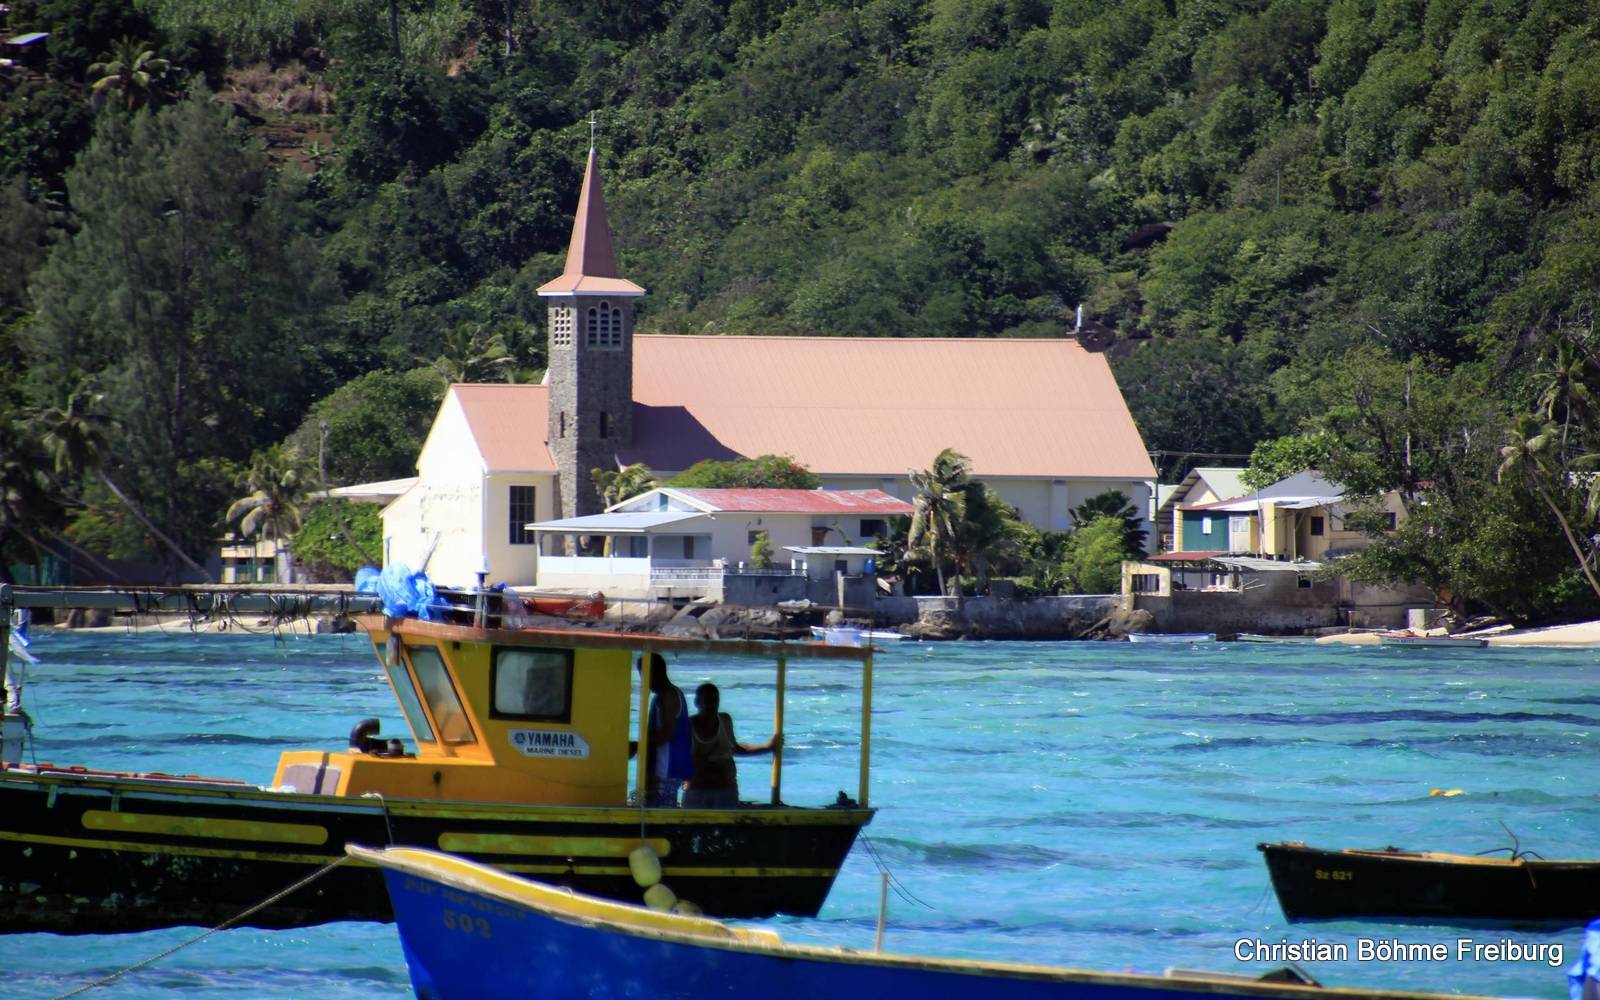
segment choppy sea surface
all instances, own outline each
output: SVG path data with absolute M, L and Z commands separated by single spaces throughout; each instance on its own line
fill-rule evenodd
M 1481 851 L 1509 844 L 1502 822 L 1547 858 L 1600 858 L 1600 651 L 1356 649 L 1232 644 L 1181 647 L 1086 643 L 905 644 L 879 653 L 874 691 L 872 797 L 880 812 L 855 850 L 820 918 L 769 921 L 790 940 L 870 948 L 878 914 L 880 858 L 906 891 L 891 893 L 886 945 L 898 951 L 1157 972 L 1172 966 L 1249 973 L 1267 966 L 1235 960 L 1236 940 L 1347 943 L 1351 961 L 1304 963 L 1326 985 L 1366 985 L 1514 996 L 1565 997 L 1564 970 L 1533 962 L 1355 962 L 1357 939 L 1420 943 L 1503 940 L 1562 944 L 1571 963 L 1582 931 L 1483 930 L 1362 922 L 1287 925 L 1271 893 L 1256 842 L 1294 838 L 1318 845 Z M 354 720 L 376 714 L 387 733 L 404 727 L 364 636 L 194 636 L 176 634 L 41 634 L 26 689 L 40 760 L 113 768 L 204 773 L 268 783 L 283 748 L 341 748 Z M 392 925 L 343 923 L 290 931 L 226 930 L 91 995 L 95 997 L 378 997 L 410 994 L 405 967 Z M 784 799 L 819 805 L 855 788 L 860 685 L 849 666 L 797 664 L 790 667 Z M 0 997 L 51 997 L 144 959 L 197 932 L 176 928 L 127 936 L 0 936 Z M 683 656 L 670 669 L 681 687 L 715 679 L 745 742 L 769 735 L 774 684 L 767 664 Z M 745 797 L 763 795 L 769 770 L 762 758 L 740 762 Z M 1433 788 L 1464 790 L 1458 797 L 1429 796 Z

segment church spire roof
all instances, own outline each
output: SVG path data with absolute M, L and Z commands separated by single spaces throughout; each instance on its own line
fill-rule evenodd
M 643 288 L 621 277 L 616 262 L 608 220 L 596 149 L 591 144 L 563 274 L 537 289 L 540 295 L 601 294 L 636 296 L 646 294 Z

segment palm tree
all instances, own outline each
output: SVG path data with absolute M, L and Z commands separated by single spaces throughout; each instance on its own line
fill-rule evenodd
M 36 564 L 43 561 L 43 550 L 37 539 L 40 512 L 48 509 L 51 483 L 43 467 L 25 447 L 9 447 L 0 458 L 0 581 L 11 582 L 4 555 L 4 543 L 8 537 L 20 538 L 26 542 L 31 550 Z M 25 441 L 26 426 L 16 426 L 9 430 L 13 443 Z
M 95 79 L 91 86 L 91 100 L 95 108 L 101 107 L 112 92 L 120 92 L 125 108 L 130 111 L 165 93 L 164 83 L 172 67 L 170 61 L 159 57 L 147 43 L 125 36 L 112 44 L 112 49 L 97 62 L 88 67 L 88 76 Z
M 257 549 L 262 538 L 283 540 L 300 528 L 303 518 L 300 507 L 306 492 L 306 463 L 297 449 L 279 444 L 257 453 L 242 481 L 249 493 L 230 504 L 224 521 L 237 524 L 241 536 L 253 539 Z M 253 561 L 252 578 L 256 574 Z
M 1558 342 L 1550 359 L 1550 367 L 1541 374 L 1542 387 L 1538 397 L 1538 409 L 1545 419 L 1559 422 L 1561 426 L 1563 452 L 1567 444 L 1571 426 L 1576 421 L 1581 427 L 1595 416 L 1595 399 L 1590 386 L 1597 373 L 1594 361 L 1586 347 L 1569 335 Z
M 438 357 L 427 362 L 450 384 L 461 383 L 477 383 L 509 380 L 509 368 L 514 362 L 500 333 L 485 334 L 481 324 L 459 323 L 445 337 Z
M 1502 461 L 1497 472 L 1497 478 L 1503 482 L 1507 476 L 1519 476 L 1547 506 L 1556 519 L 1585 577 L 1596 595 L 1600 598 L 1600 587 L 1590 567 L 1590 558 L 1575 534 L 1569 520 L 1551 492 L 1550 481 L 1558 476 L 1565 482 L 1565 462 L 1561 447 L 1565 431 L 1553 421 L 1540 419 L 1539 415 L 1524 414 L 1507 432 L 1507 443 L 1501 450 Z M 1591 504 L 1595 495 L 1591 490 Z
M 212 579 L 205 568 L 189 556 L 178 543 L 155 525 L 136 502 L 113 480 L 103 464 L 113 423 L 103 412 L 104 394 L 97 391 L 91 382 L 81 380 L 55 404 L 35 410 L 28 420 L 51 460 L 57 483 L 61 484 L 80 476 L 95 474 L 119 502 L 136 518 L 149 534 L 169 550 L 181 562 L 208 582 Z
M 598 468 L 591 470 L 591 477 L 606 509 L 647 492 L 660 485 L 654 473 L 644 463 L 635 463 L 617 470 L 607 470 Z
M 931 562 L 935 568 L 941 596 L 948 593 L 944 570 L 944 565 L 967 518 L 968 490 L 970 483 L 970 458 L 948 448 L 940 452 L 928 470 L 908 472 L 915 491 L 914 510 L 907 538 L 906 558 Z
M 1120 491 L 1112 490 L 1092 496 L 1070 511 L 1070 516 L 1075 529 L 1086 526 L 1101 517 L 1110 517 L 1119 521 L 1122 527 L 1123 539 L 1123 552 L 1129 558 L 1142 558 L 1145 554 L 1147 531 L 1142 527 L 1143 521 L 1138 511 L 1125 494 Z
M 635 463 L 617 470 L 591 469 L 591 477 L 606 509 L 638 496 L 660 485 L 652 470 L 642 463 Z M 612 555 L 613 537 L 606 536 L 604 555 Z
M 980 589 L 986 586 L 992 572 L 1015 572 L 1024 565 L 1030 552 L 1038 543 L 1038 532 L 1018 515 L 1017 511 L 984 483 L 972 480 L 965 488 L 966 499 L 964 517 L 956 524 L 949 551 L 959 571 L 975 579 Z

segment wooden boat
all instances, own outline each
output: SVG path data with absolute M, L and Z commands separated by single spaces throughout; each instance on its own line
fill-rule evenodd
M 1379 644 L 1431 648 L 1482 648 L 1487 646 L 1487 640 L 1481 637 L 1461 636 L 1432 636 L 1406 631 L 1379 632 Z
M 658 852 L 673 883 L 711 913 L 730 916 L 815 915 L 860 830 L 874 815 L 867 803 L 872 650 L 818 644 L 696 640 L 573 629 L 507 628 L 360 615 L 409 728 L 408 740 L 377 733 L 376 719 L 357 722 L 346 750 L 289 749 L 265 784 L 187 775 L 109 772 L 79 766 L 0 764 L 0 931 L 109 932 L 182 924 L 213 925 L 339 857 L 350 842 L 441 847 L 592 894 L 637 900 L 626 857 L 643 842 Z M 636 692 L 639 718 L 646 718 L 648 675 L 635 687 L 635 655 L 651 653 L 752 655 L 776 661 L 775 731 L 781 734 L 788 660 L 802 658 L 840 663 L 862 671 L 861 738 L 856 797 L 808 808 L 783 804 L 781 748 L 762 802 L 726 809 L 641 808 L 648 729 L 634 734 L 642 751 L 630 765 L 630 699 Z M 254 926 L 287 927 L 334 920 L 391 918 L 377 870 L 349 864 L 249 918 Z
M 1235 641 L 1251 643 L 1272 644 L 1310 644 L 1315 642 L 1315 636 L 1287 635 L 1282 636 L 1247 633 L 1241 633 L 1235 636 Z
M 506 997 L 575 998 L 649 997 L 653 1000 L 699 1000 L 707 996 L 748 996 L 780 1000 L 862 996 L 1010 1000 L 1153 1000 L 1160 998 L 1241 997 L 1291 1000 L 1422 999 L 1436 994 L 1322 988 L 1286 970 L 1263 978 L 1176 971 L 1163 975 L 1101 972 L 1035 965 L 937 958 L 786 944 L 770 929 L 731 927 L 714 920 L 605 901 L 529 882 L 493 868 L 435 852 L 402 848 L 379 851 L 350 847 L 354 858 L 383 868 L 416 994 L 437 1000 Z
M 1179 644 L 1216 641 L 1216 634 L 1211 632 L 1204 633 L 1129 633 L 1126 638 L 1129 642 L 1140 643 L 1156 643 Z
M 608 604 L 602 593 L 583 597 L 540 595 L 531 595 L 521 597 L 526 613 L 543 615 L 551 617 L 574 619 L 602 619 Z
M 1587 922 L 1600 910 L 1600 861 L 1542 860 L 1512 849 L 1513 857 L 1492 857 L 1398 850 L 1316 849 L 1297 842 L 1259 844 L 1284 915 L 1291 921 L 1360 918 L 1410 919 L 1441 923 L 1523 922 L 1575 925 Z
M 812 637 L 820 641 L 832 642 L 837 645 L 849 645 L 876 644 L 901 641 L 907 638 L 904 634 L 885 630 L 857 629 L 837 627 L 811 626 L 810 630 Z

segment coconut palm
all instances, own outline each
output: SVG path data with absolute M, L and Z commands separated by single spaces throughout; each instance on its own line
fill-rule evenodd
M 1568 442 L 1571 427 L 1576 423 L 1581 427 L 1593 419 L 1596 411 L 1594 394 L 1590 386 L 1598 374 L 1594 360 L 1585 346 L 1570 336 L 1559 341 L 1552 353 L 1549 368 L 1540 374 L 1541 387 L 1537 402 L 1539 413 L 1547 420 L 1559 422 L 1562 430 L 1561 441 L 1564 450 Z
M 603 507 L 607 509 L 655 488 L 660 484 L 652 471 L 642 463 L 635 463 L 617 470 L 591 469 L 592 480 L 602 500 Z M 606 535 L 604 554 L 608 556 L 612 554 L 613 538 Z
M 252 539 L 256 551 L 263 539 L 284 540 L 298 531 L 303 521 L 301 506 L 306 496 L 307 464 L 296 448 L 278 444 L 257 453 L 241 482 L 249 492 L 232 503 L 225 515 L 225 522 L 236 523 L 240 536 Z M 252 583 L 256 574 L 253 557 L 251 571 Z
M 58 486 L 78 477 L 93 475 L 98 477 L 111 493 L 140 523 L 148 533 L 170 551 L 181 562 L 208 582 L 212 579 L 206 569 L 186 553 L 181 546 L 153 523 L 140 506 L 115 481 L 105 467 L 104 460 L 109 448 L 109 437 L 113 424 L 103 411 L 104 396 L 89 381 L 75 384 L 57 403 L 37 409 L 30 416 L 28 422 L 50 459 Z
M 647 492 L 660 484 L 652 470 L 642 463 L 635 463 L 616 470 L 592 469 L 591 477 L 606 509 Z
M 287 538 L 300 528 L 303 518 L 300 507 L 306 496 L 306 463 L 296 448 L 278 444 L 257 453 L 242 481 L 250 492 L 233 502 L 224 518 L 229 523 L 237 523 L 241 536 L 278 539 Z
M 974 578 L 980 588 L 986 586 L 992 573 L 1012 573 L 1020 570 L 1039 541 L 1038 532 L 1019 516 L 1017 511 L 984 483 L 972 481 L 965 488 L 966 501 L 964 515 L 956 525 L 949 552 L 960 573 Z
M 1600 598 L 1600 587 L 1590 567 L 1590 558 L 1574 531 L 1569 519 L 1551 490 L 1551 481 L 1559 479 L 1564 486 L 1566 482 L 1566 465 L 1562 444 L 1565 432 L 1557 423 L 1532 415 L 1521 415 L 1507 433 L 1507 442 L 1500 451 L 1502 460 L 1496 477 L 1503 482 L 1508 477 L 1519 478 L 1545 503 L 1559 524 L 1580 568 L 1596 595 Z M 1591 503 L 1596 502 L 1591 489 Z
M 10 539 L 21 539 L 32 550 L 34 563 L 42 562 L 43 550 L 37 539 L 41 511 L 48 509 L 52 484 L 41 462 L 27 452 L 26 427 L 17 426 L 9 429 L 8 435 L 14 444 L 22 441 L 24 446 L 7 448 L 0 456 L 0 556 L 4 555 L 5 543 Z M 0 581 L 11 582 L 5 559 L 0 557 Z
M 103 106 L 113 93 L 119 94 L 124 107 L 130 111 L 166 93 L 165 82 L 172 68 L 170 61 L 159 57 L 147 43 L 125 36 L 112 44 L 112 49 L 97 62 L 88 67 L 88 76 L 94 80 L 91 86 L 91 100 L 95 108 Z
M 913 501 L 914 511 L 907 538 L 906 558 L 931 562 L 935 569 L 941 595 L 949 593 L 943 569 L 945 562 L 951 555 L 967 517 L 970 458 L 946 447 L 940 452 L 928 470 L 911 470 L 909 476 L 915 491 Z
M 1122 527 L 1123 551 L 1128 558 L 1136 559 L 1145 556 L 1147 536 L 1139 511 L 1122 491 L 1112 490 L 1092 496 L 1069 512 L 1075 530 L 1084 527 L 1102 517 L 1110 517 L 1119 521 Z
M 500 333 L 486 333 L 481 324 L 459 323 L 445 336 L 438 357 L 431 360 L 425 359 L 449 384 L 462 383 L 478 383 L 509 380 L 510 368 L 514 362 Z

